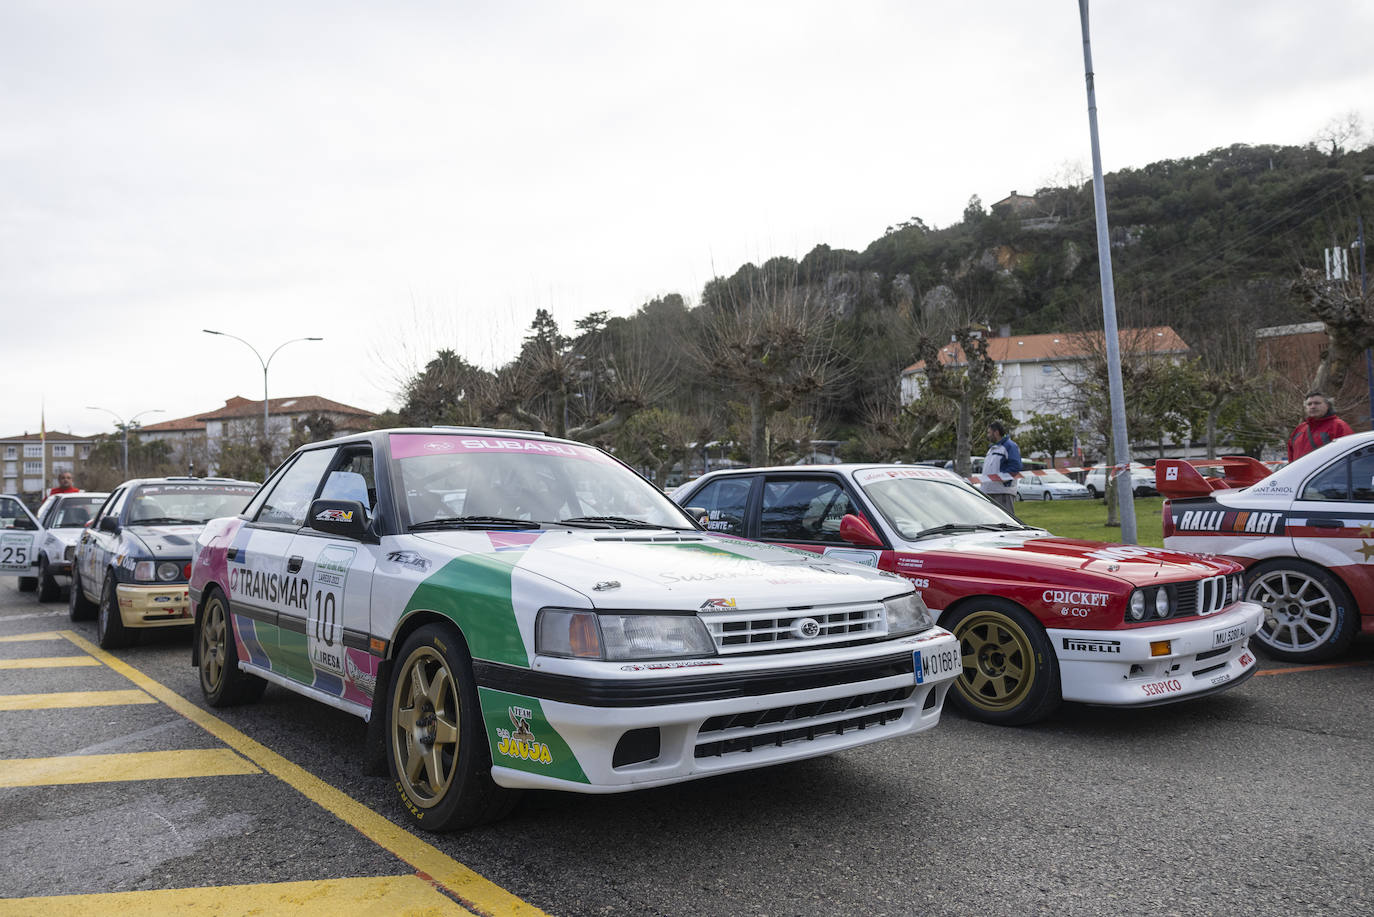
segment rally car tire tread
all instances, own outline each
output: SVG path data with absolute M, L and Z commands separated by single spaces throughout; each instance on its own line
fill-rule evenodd
M 40 603 L 57 601 L 60 597 L 61 591 L 60 586 L 52 575 L 47 557 L 45 555 L 40 558 L 40 565 L 38 599 Z
M 38 586 L 38 577 L 34 576 L 22 576 L 18 578 L 17 588 L 21 592 L 32 592 L 36 590 Z
M 389 771 L 403 807 L 414 826 L 437 832 L 460 830 L 492 822 L 507 814 L 519 798 L 519 792 L 498 786 L 491 777 L 491 754 L 467 646 L 454 626 L 436 622 L 423 625 L 408 636 L 395 657 L 387 695 L 387 759 Z M 434 787 L 435 778 L 423 764 L 422 743 L 414 740 L 414 730 L 424 730 L 427 724 L 450 731 L 454 739 L 436 757 L 443 786 Z M 430 747 L 439 742 L 436 733 L 429 734 Z
M 116 579 L 112 573 L 108 573 L 105 578 L 101 593 L 101 598 L 97 608 L 97 637 L 99 646 L 104 649 L 122 648 L 132 642 L 132 635 L 124 626 L 118 604 Z
M 970 718 L 998 725 L 1026 725 L 1049 717 L 1063 702 L 1057 656 L 1042 626 L 1027 610 L 1009 600 L 982 595 L 957 605 L 952 613 L 939 621 L 958 638 L 965 668 L 948 697 L 958 711 Z
M 1337 577 L 1315 565 L 1301 560 L 1291 558 L 1265 561 L 1253 566 L 1245 573 L 1245 599 L 1265 606 L 1266 614 L 1254 639 L 1267 655 L 1277 659 L 1303 663 L 1320 662 L 1339 655 L 1349 648 L 1359 628 L 1359 613 L 1348 590 Z M 1296 601 L 1310 595 L 1309 587 L 1316 587 L 1320 592 L 1308 601 L 1330 604 L 1330 627 L 1305 648 L 1300 648 L 1291 640 L 1288 646 L 1275 645 L 1273 635 L 1284 629 L 1295 635 L 1298 627 L 1292 624 L 1271 627 L 1270 604 L 1264 598 L 1281 594 Z
M 194 638 L 197 642 L 197 665 L 203 697 L 211 707 L 219 708 L 256 702 L 264 693 L 267 683 L 264 679 L 244 671 L 238 665 L 237 644 L 233 637 L 228 602 L 221 590 L 212 586 L 206 593 Z

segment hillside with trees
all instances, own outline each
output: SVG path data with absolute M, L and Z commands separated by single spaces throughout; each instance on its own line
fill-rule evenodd
M 485 424 L 534 428 L 602 444 L 662 480 L 695 443 L 728 442 L 735 458 L 757 464 L 791 461 L 810 452 L 816 440 L 839 441 L 838 455 L 851 461 L 954 457 L 954 438 L 1006 409 L 989 397 L 985 379 L 946 380 L 946 388 L 904 408 L 896 400 L 899 372 L 952 338 L 972 331 L 1083 334 L 1102 328 L 1091 182 L 1075 178 L 988 206 L 973 196 L 958 223 L 938 229 L 913 216 L 857 252 L 818 244 L 800 260 L 779 257 L 709 281 L 694 306 L 682 293 L 655 298 L 626 318 L 596 311 L 564 332 L 543 309 L 534 316 L 518 357 L 493 371 L 470 365 L 453 348 L 441 350 L 405 384 L 400 408 L 381 422 Z M 1110 174 L 1105 179 L 1120 327 L 1172 326 L 1192 348 L 1190 358 L 1165 374 L 1140 372 L 1134 431 L 1155 440 L 1183 428 L 1212 431 L 1209 445 L 1235 451 L 1280 441 L 1295 412 L 1290 390 L 1263 383 L 1255 363 L 1254 328 L 1313 321 L 1323 306 L 1345 308 L 1351 341 L 1373 328 L 1365 296 L 1330 289 L 1308 272 L 1321 267 L 1325 247 L 1350 245 L 1374 164 L 1374 148 L 1345 149 L 1346 136 L 1329 136 L 1321 146 L 1235 146 Z M 1085 399 L 1070 411 L 1099 454 L 1106 446 L 1094 433 L 1093 405 Z

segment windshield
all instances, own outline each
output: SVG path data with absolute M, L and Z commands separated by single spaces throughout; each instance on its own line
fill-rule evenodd
M 212 519 L 238 515 L 257 490 L 256 485 L 234 484 L 165 483 L 139 486 L 134 492 L 125 508 L 127 523 L 131 525 L 202 524 Z
M 1019 523 L 972 487 L 947 475 L 931 476 L 909 476 L 913 471 L 901 472 L 875 471 L 856 473 L 856 479 L 877 509 L 904 539 L 911 540 L 945 526 L 976 528 L 1022 528 Z
M 1057 471 L 1042 471 L 1037 476 L 1046 483 L 1075 483 L 1062 473 Z
M 79 528 L 85 526 L 104 502 L 107 496 L 102 494 L 98 496 L 75 496 L 62 500 L 56 507 L 48 528 Z
M 572 520 L 578 526 L 692 528 L 684 514 L 662 492 L 601 451 L 594 448 L 552 441 L 439 434 L 392 434 L 391 449 L 411 527 L 435 527 L 469 520 L 475 524 L 526 523 L 554 523 Z

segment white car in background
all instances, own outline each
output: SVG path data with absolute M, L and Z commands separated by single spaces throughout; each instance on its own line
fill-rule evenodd
M 1033 474 L 1023 474 L 1017 481 L 1017 498 L 1024 501 L 1031 500 L 1043 501 L 1073 499 L 1088 499 L 1092 496 L 1086 486 L 1074 482 L 1061 472 L 1049 470 Z
M 1157 495 L 1155 475 L 1152 467 L 1133 461 L 1130 465 L 1130 475 L 1132 490 L 1136 497 Z M 1083 482 L 1091 497 L 1096 498 L 1104 495 L 1106 490 L 1106 470 L 1109 466 L 1105 464 L 1092 465 L 1088 471 Z
M 40 602 L 55 601 L 61 597 L 63 583 L 59 578 L 69 583 L 77 542 L 85 526 L 96 514 L 109 495 L 105 492 L 77 492 L 51 495 L 41 505 L 37 514 L 39 529 L 36 540 L 38 598 Z

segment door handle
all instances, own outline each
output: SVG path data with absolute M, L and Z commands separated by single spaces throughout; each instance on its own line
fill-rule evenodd
M 289 573 L 297 573 L 300 571 L 303 561 L 303 557 L 298 555 L 289 558 L 287 568 Z
M 1338 520 L 1319 519 L 1308 522 L 1310 526 L 1315 528 L 1340 529 L 1344 527 L 1342 522 Z

